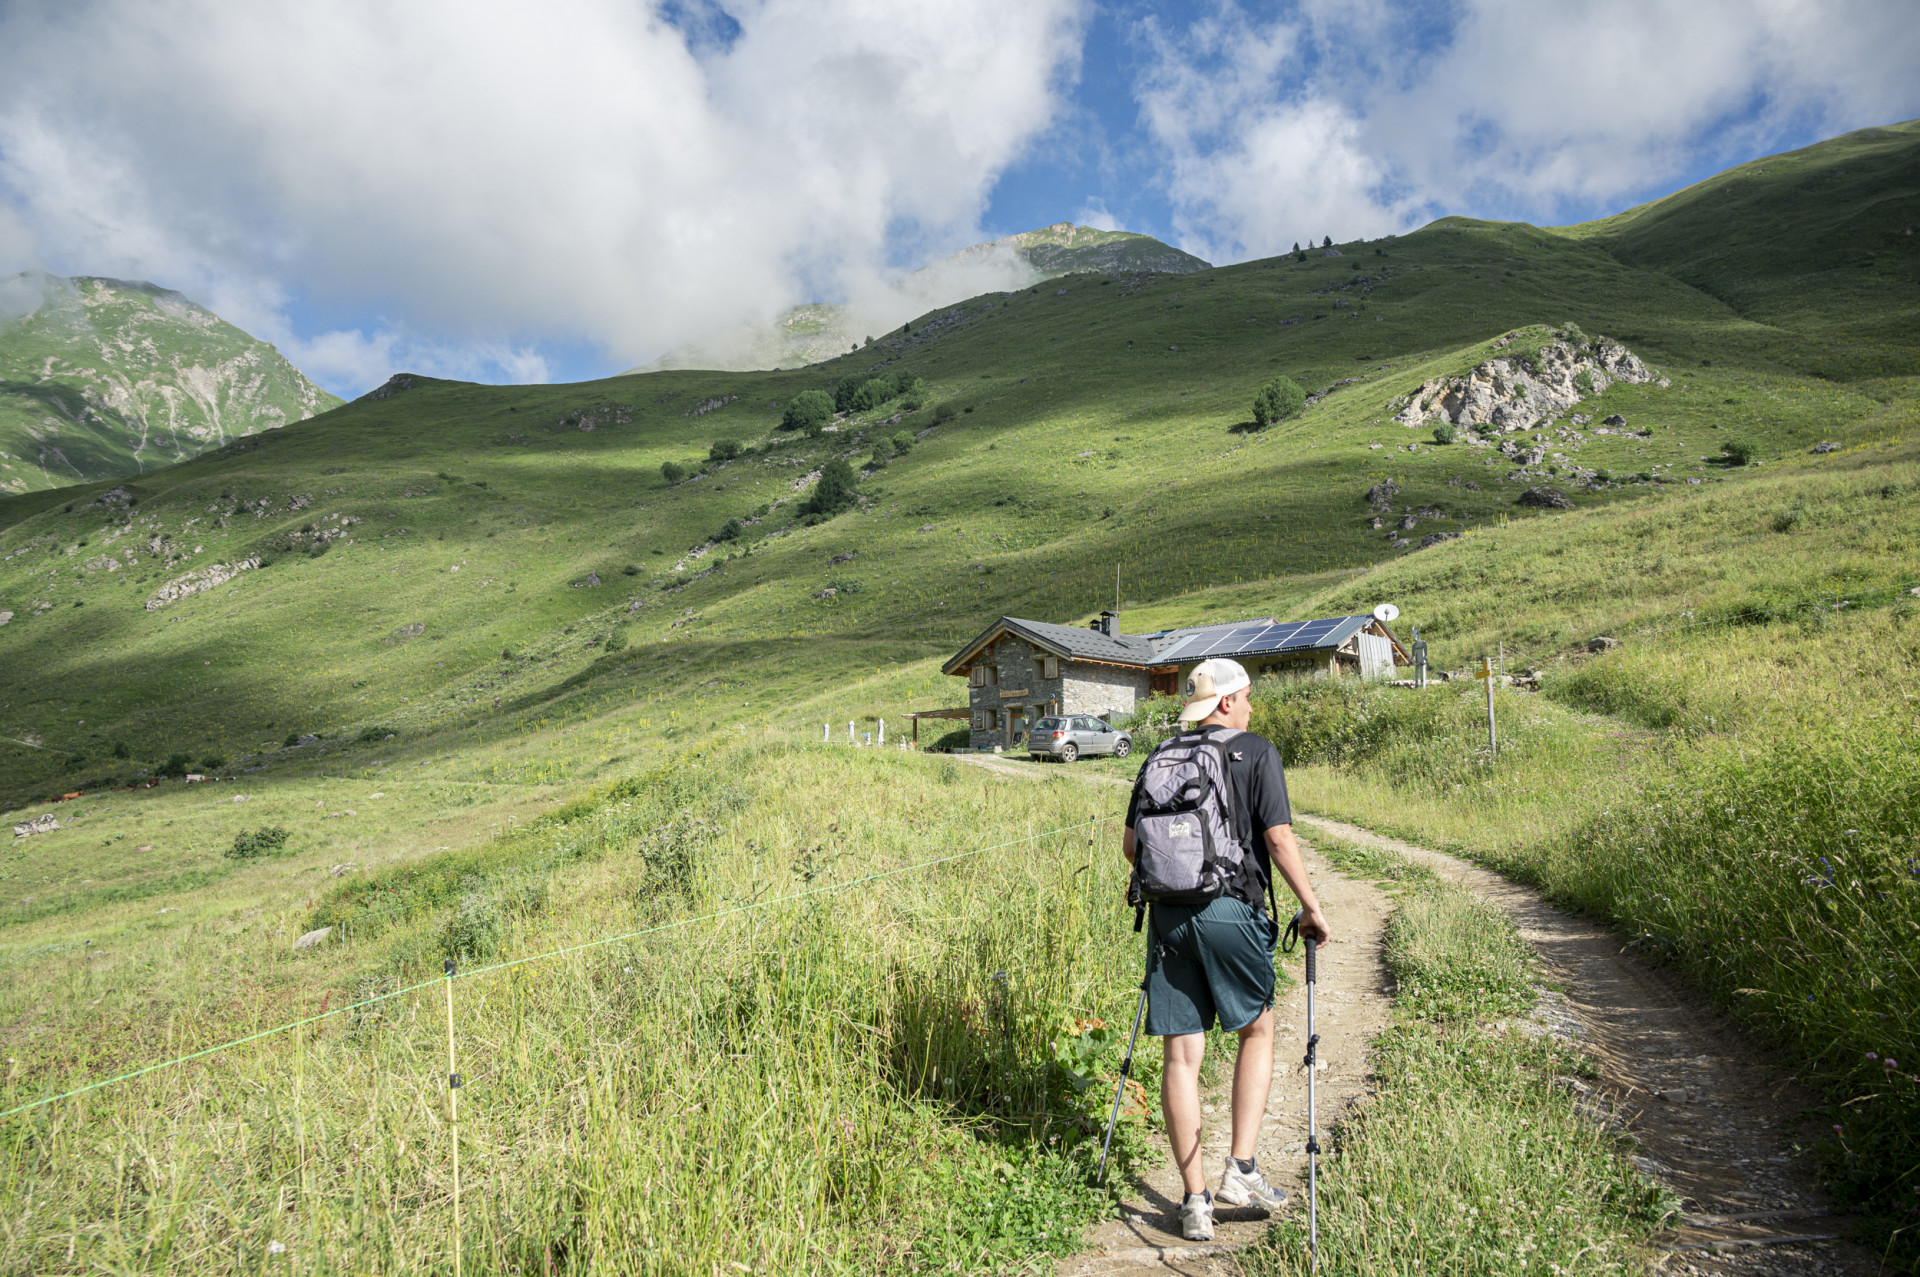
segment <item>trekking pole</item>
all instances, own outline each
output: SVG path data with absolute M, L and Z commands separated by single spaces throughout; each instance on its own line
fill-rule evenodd
M 1306 1146 L 1309 1162 L 1309 1244 L 1312 1272 L 1318 1272 L 1317 1221 L 1317 1156 L 1320 1150 L 1317 1141 L 1317 1114 L 1315 1080 L 1317 1046 L 1319 1039 L 1314 1023 L 1314 997 L 1317 978 L 1316 963 L 1317 941 L 1313 936 L 1303 936 L 1306 989 L 1307 1048 L 1304 1061 L 1308 1077 L 1308 1108 L 1309 1130 Z
M 1110 1144 L 1117 1121 L 1118 1110 L 1130 1072 L 1134 1049 L 1143 1020 L 1147 998 L 1148 974 L 1143 973 L 1136 1013 L 1110 1115 L 1109 1123 L 1103 1143 L 1099 1169 L 1096 1176 L 1096 1184 L 1103 1182 Z M 1149 933 L 1147 942 L 1150 955 L 1153 938 Z M 1139 921 L 1136 915 L 1136 930 Z
M 1308 1037 L 1304 1062 L 1308 1080 L 1308 1109 L 1309 1131 L 1306 1146 L 1309 1162 L 1309 1244 L 1311 1271 L 1318 1272 L 1317 1221 L 1317 1156 L 1320 1150 L 1317 1140 L 1317 1100 L 1315 1078 L 1318 1037 L 1314 1021 L 1314 999 L 1317 980 L 1317 939 L 1300 931 L 1300 915 L 1296 914 L 1290 923 L 1282 945 L 1282 952 L 1291 952 L 1296 942 L 1303 942 L 1306 990 L 1306 1025 Z

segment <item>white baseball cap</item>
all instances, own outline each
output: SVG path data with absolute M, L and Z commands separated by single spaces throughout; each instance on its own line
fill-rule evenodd
M 1251 685 L 1250 675 L 1238 662 L 1224 658 L 1211 658 L 1196 665 L 1187 678 L 1184 691 L 1185 704 L 1178 717 L 1180 722 L 1195 722 L 1211 715 L 1221 700 Z

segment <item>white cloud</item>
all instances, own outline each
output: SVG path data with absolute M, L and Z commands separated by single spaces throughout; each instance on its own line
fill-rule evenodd
M 1410 227 L 1447 212 L 1525 217 L 1544 222 L 1581 217 L 1651 195 L 1694 173 L 1816 136 L 1920 115 L 1920 26 L 1899 0 L 1627 0 L 1607 7 L 1539 5 L 1528 0 L 1473 0 L 1437 16 L 1410 6 L 1311 1 L 1260 19 L 1224 2 L 1178 31 L 1150 18 L 1137 31 L 1149 57 L 1136 88 L 1143 125 L 1165 155 L 1167 187 L 1183 246 L 1217 261 L 1271 253 L 1309 235 L 1357 238 Z
M 643 357 L 699 330 L 763 318 L 807 296 L 854 293 L 883 276 L 889 258 L 967 242 L 996 178 L 1053 119 L 1078 57 L 1083 0 L 994 0 L 901 6 L 874 0 L 751 0 L 733 7 L 739 33 L 725 44 L 707 13 L 695 47 L 648 5 L 609 0 L 415 0 L 407 5 L 95 0 L 93 4 L 15 3 L 0 12 L 0 209 L 0 249 L 78 273 L 138 274 L 178 288 L 288 351 L 341 391 L 365 390 L 404 358 L 519 375 L 540 371 L 529 342 L 592 342 L 616 357 Z M 370 334 L 363 322 L 300 337 L 293 315 L 366 308 L 369 298 L 392 319 Z
M 1105 202 L 1097 197 L 1089 197 L 1075 218 L 1077 224 L 1105 231 L 1111 231 L 1123 229 L 1118 220 L 1108 209 Z

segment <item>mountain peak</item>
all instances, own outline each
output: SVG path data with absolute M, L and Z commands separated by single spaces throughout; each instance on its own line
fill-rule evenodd
M 866 334 L 890 331 L 903 321 L 982 293 L 1012 291 L 1071 273 L 1188 273 L 1211 268 L 1211 264 L 1144 234 L 1061 223 L 969 246 L 896 280 L 878 293 L 841 303 L 809 302 L 785 311 L 767 325 L 751 325 L 691 342 L 632 372 L 685 368 L 732 370 L 800 367 L 844 353 Z

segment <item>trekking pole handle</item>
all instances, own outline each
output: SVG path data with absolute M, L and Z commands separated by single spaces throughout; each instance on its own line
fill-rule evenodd
M 1318 941 L 1312 935 L 1302 935 L 1304 950 L 1305 980 L 1310 985 L 1317 983 L 1316 956 Z

